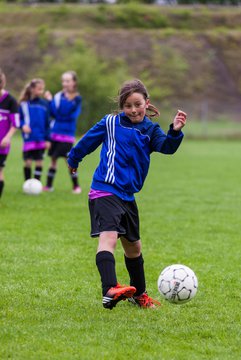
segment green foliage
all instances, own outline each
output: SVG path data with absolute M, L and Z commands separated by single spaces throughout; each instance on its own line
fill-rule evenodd
M 87 157 L 80 166 L 80 177 L 83 193 L 79 196 L 72 196 L 70 181 L 64 162 L 60 162 L 55 184 L 55 192 L 29 197 L 22 194 L 21 139 L 15 136 L 5 170 L 6 188 L 0 203 L 1 223 L 0 262 L 0 359 L 29 360 L 80 360 L 108 359 L 119 360 L 129 359 L 138 360 L 236 360 L 240 358 L 240 217 L 241 207 L 240 166 L 241 143 L 229 141 L 184 141 L 177 153 L 172 157 L 153 153 L 150 171 L 143 190 L 137 197 L 140 212 L 141 230 L 148 294 L 160 300 L 157 288 L 157 279 L 161 270 L 169 264 L 180 262 L 192 267 L 199 279 L 199 289 L 196 297 L 189 304 L 176 306 L 163 301 L 163 306 L 155 311 L 136 308 L 126 301 L 120 303 L 111 311 L 102 308 L 100 278 L 95 265 L 96 240 L 89 238 L 89 220 L 87 196 L 93 172 L 98 161 L 98 152 Z M 115 254 L 118 280 L 122 283 L 129 283 L 128 275 L 124 265 L 123 252 L 119 242 Z M 49 164 L 46 158 L 43 181 Z
M 207 117 L 214 119 L 221 114 L 240 121 L 241 67 L 241 43 L 240 39 L 241 19 L 241 9 L 232 7 L 180 6 L 167 7 L 142 5 L 139 2 L 110 6 L 106 4 L 80 5 L 61 4 L 54 6 L 45 5 L 27 6 L 4 4 L 0 6 L 1 18 L 1 34 L 0 38 L 1 56 L 1 65 L 7 73 L 9 89 L 17 96 L 25 81 L 39 74 L 46 79 L 48 87 L 54 92 L 60 89 L 60 74 L 68 68 L 77 70 L 80 80 L 80 89 L 84 102 L 79 131 L 84 131 L 113 107 L 109 98 L 115 96 L 120 83 L 128 78 L 139 77 L 146 83 L 152 99 L 163 113 L 177 107 L 185 108 L 191 117 L 202 118 L 202 104 L 209 103 Z M 83 45 L 74 44 L 77 38 L 87 42 Z
M 37 27 L 48 21 L 49 27 L 59 27 L 62 29 L 75 29 L 78 27 L 90 26 L 110 28 L 125 28 L 162 29 L 170 28 L 190 30 L 205 30 L 223 26 L 234 29 L 241 26 L 241 9 L 232 7 L 219 7 L 214 10 L 205 6 L 194 7 L 188 7 L 176 6 L 166 7 L 154 5 L 150 5 L 137 1 L 112 5 L 104 4 L 77 4 L 56 4 L 53 6 L 44 5 L 38 6 L 25 6 L 13 4 L 1 4 L 0 11 L 6 13 L 10 13 L 10 17 L 3 17 L 1 20 L 1 26 L 12 26 L 12 19 L 14 16 L 14 26 L 28 26 Z
M 171 26 L 168 16 L 166 16 L 165 12 L 161 12 L 157 11 L 157 8 L 149 6 L 141 6 L 136 2 L 130 2 L 124 6 L 116 7 L 113 13 L 115 18 L 115 24 L 121 24 L 121 26 L 129 28 L 145 28 L 143 29 L 158 28 L 165 29 Z
M 45 58 L 44 63 L 38 75 L 43 77 L 45 80 L 48 88 L 54 93 L 59 91 L 61 74 L 67 70 L 71 70 L 72 69 L 77 72 L 79 81 L 79 91 L 83 98 L 83 111 L 80 118 L 78 130 L 81 132 L 85 131 L 90 128 L 91 125 L 102 118 L 106 114 L 115 109 L 115 105 L 113 103 L 113 99 L 117 94 L 118 89 L 120 85 L 127 78 L 127 72 L 125 64 L 120 60 L 118 60 L 108 63 L 99 58 L 93 50 L 89 48 L 81 41 L 76 41 L 72 47 L 67 50 L 62 50 L 57 58 L 49 56 Z
M 145 7 L 141 6 L 137 3 L 132 2 L 123 7 L 117 7 L 113 13 L 115 23 L 120 24 L 124 27 L 131 28 L 167 28 L 170 24 L 166 15 L 161 13 L 157 12 L 155 8 L 149 7 L 147 12 Z
M 152 59 L 153 63 L 151 72 L 149 76 L 147 76 L 146 81 L 149 82 L 150 80 L 150 86 L 152 89 L 151 83 L 156 79 L 160 79 L 161 85 L 159 88 L 156 83 L 156 85 L 152 92 L 152 96 L 157 100 L 161 101 L 168 98 L 172 96 L 177 86 L 183 82 L 185 78 L 188 67 L 186 60 L 178 50 L 169 46 L 165 44 L 156 42 L 153 45 Z
M 37 36 L 38 46 L 41 51 L 46 50 L 49 44 L 49 29 L 48 25 L 44 24 L 40 26 L 37 31 Z

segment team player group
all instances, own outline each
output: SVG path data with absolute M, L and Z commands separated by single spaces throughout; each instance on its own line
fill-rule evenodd
M 33 177 L 40 180 L 42 175 L 44 154 L 46 150 L 51 158 L 51 162 L 48 172 L 44 191 L 53 191 L 53 184 L 57 169 L 57 162 L 59 158 L 66 158 L 75 141 L 75 136 L 77 120 L 81 112 L 81 107 L 82 99 L 77 90 L 77 77 L 75 72 L 71 71 L 65 72 L 62 76 L 62 90 L 53 96 L 49 91 L 45 91 L 45 85 L 44 80 L 39 78 L 33 79 L 25 86 L 20 96 L 19 103 L 16 100 L 6 89 L 6 77 L 0 68 L 0 198 L 2 194 L 4 186 L 4 176 L 3 171 L 10 148 L 10 144 L 11 138 L 19 127 L 22 133 L 23 145 L 22 149 L 24 165 L 23 164 L 24 179 L 27 180 Z M 81 188 L 78 181 L 78 177 L 77 173 L 73 174 L 68 170 L 72 183 L 72 191 L 75 195 L 81 193 Z

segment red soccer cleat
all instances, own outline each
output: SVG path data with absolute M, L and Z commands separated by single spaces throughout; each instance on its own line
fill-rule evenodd
M 155 300 L 148 296 L 149 295 L 145 292 L 139 296 L 133 296 L 127 300 L 135 305 L 137 305 L 142 308 L 156 308 L 157 306 L 161 306 L 161 303 L 156 300 Z
M 134 294 L 136 292 L 136 288 L 132 286 L 128 286 L 117 284 L 117 286 L 110 288 L 103 298 L 102 303 L 103 303 L 103 307 L 111 310 L 114 306 L 115 307 L 118 302 L 122 300 L 126 300 L 127 298 L 131 298 Z

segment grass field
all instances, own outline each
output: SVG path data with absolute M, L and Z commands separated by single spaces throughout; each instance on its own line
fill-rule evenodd
M 149 294 L 158 300 L 157 279 L 161 270 L 171 263 L 184 263 L 195 271 L 199 280 L 199 288 L 196 298 L 186 305 L 176 306 L 163 301 L 163 306 L 157 310 L 141 310 L 124 301 L 111 311 L 102 308 L 99 275 L 95 266 L 96 240 L 89 239 L 89 219 L 87 203 L 87 195 L 93 171 L 98 162 L 98 152 L 87 157 L 81 166 L 80 175 L 83 191 L 79 197 L 71 194 L 70 183 L 63 162 L 60 167 L 55 185 L 55 192 L 34 197 L 25 196 L 21 190 L 22 178 L 21 140 L 15 136 L 11 153 L 7 161 L 5 193 L 0 203 L 0 308 L 1 314 L 0 339 L 0 359 L 19 359 L 23 360 L 42 359 L 150 359 L 172 360 L 227 359 L 240 359 L 240 286 L 241 180 L 240 165 L 241 143 L 237 141 L 184 141 L 177 154 L 172 157 L 154 154 L 148 179 L 141 193 L 137 195 L 141 220 L 141 230 L 147 282 Z M 123 254 L 119 243 L 116 254 L 118 281 L 128 283 L 127 273 L 124 267 Z

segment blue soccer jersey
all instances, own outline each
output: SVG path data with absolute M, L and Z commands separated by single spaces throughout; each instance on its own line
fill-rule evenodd
M 165 154 L 173 154 L 178 148 L 184 136 L 181 131 L 174 131 L 171 124 L 167 134 L 160 128 L 159 124 L 153 122 L 145 116 L 142 122 L 133 124 L 124 112 L 118 115 L 107 115 L 86 133 L 85 135 L 71 151 L 69 155 L 68 162 L 72 168 L 77 168 L 79 163 L 85 156 L 93 151 L 102 143 L 101 156 L 99 165 L 94 174 L 91 189 L 100 190 L 110 192 L 118 196 L 122 199 L 128 201 L 134 200 L 134 193 L 139 192 L 143 185 L 148 172 L 150 161 L 150 154 L 153 152 L 159 152 Z

